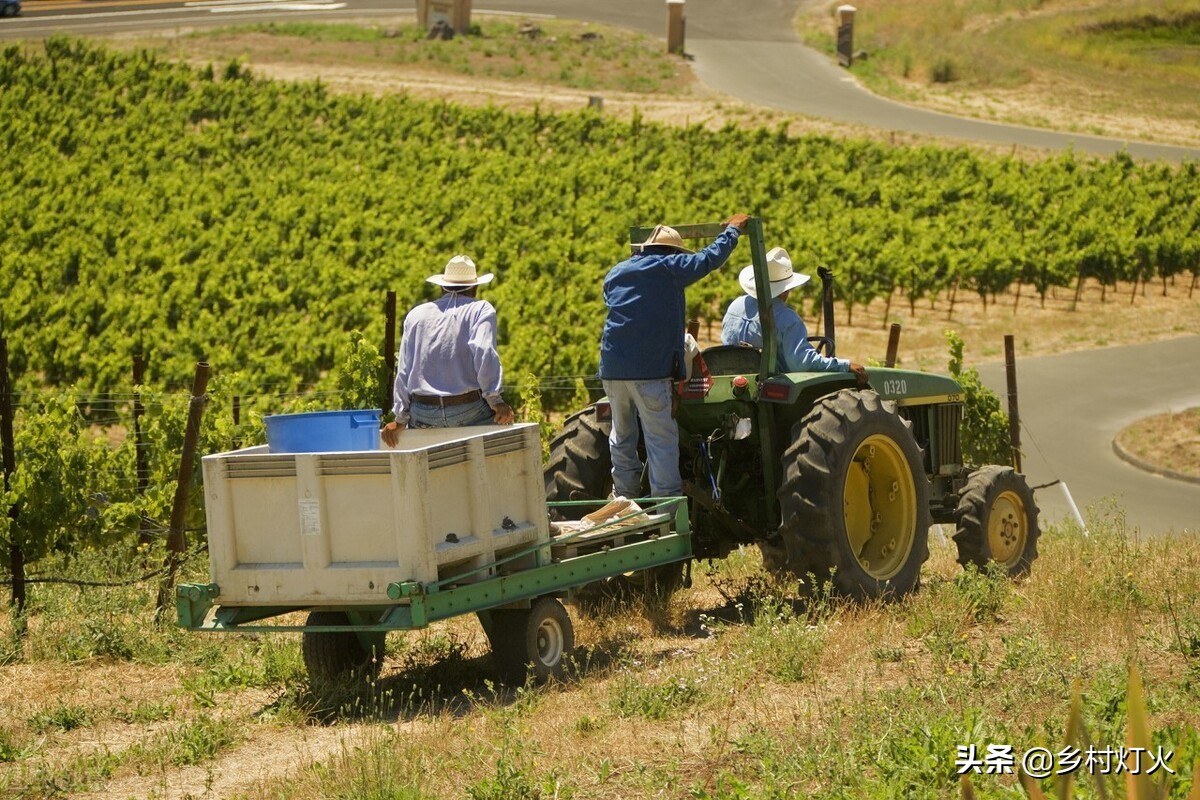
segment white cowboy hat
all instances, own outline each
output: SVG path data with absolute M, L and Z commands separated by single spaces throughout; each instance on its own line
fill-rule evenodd
M 766 255 L 771 292 L 771 297 L 774 298 L 791 289 L 802 285 L 810 280 L 809 275 L 793 271 L 792 262 L 786 250 L 781 247 L 774 247 Z M 739 282 L 745 293 L 753 297 L 757 296 L 753 263 L 742 269 L 739 275 Z
M 670 247 L 685 253 L 690 253 L 694 252 L 683 245 L 683 241 L 680 235 L 674 228 L 664 225 L 657 225 L 646 240 L 636 247 L 643 248 L 654 246 Z
M 427 281 L 440 286 L 453 288 L 458 287 L 463 288 L 488 283 L 494 278 L 493 274 L 477 275 L 476 265 L 471 258 L 465 255 L 456 255 L 448 261 L 442 274 L 429 277 Z

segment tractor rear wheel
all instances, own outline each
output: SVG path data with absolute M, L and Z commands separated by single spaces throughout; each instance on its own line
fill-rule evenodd
M 769 567 L 782 568 L 802 577 L 811 572 L 819 583 L 831 580 L 835 593 L 859 599 L 899 598 L 918 588 L 921 566 L 928 557 L 929 485 L 923 471 L 922 454 L 911 433 L 910 424 L 897 414 L 893 403 L 881 400 L 875 392 L 846 389 L 820 399 L 792 431 L 792 442 L 783 456 L 784 480 L 778 494 L 783 512 L 779 538 L 764 550 L 764 561 Z
M 549 461 L 544 473 L 547 501 L 600 500 L 608 498 L 612 490 L 611 460 L 607 427 L 597 420 L 594 407 L 589 407 L 567 418 L 560 433 L 551 442 Z M 582 587 L 578 593 L 581 601 L 606 600 L 622 601 L 667 598 L 682 584 L 683 564 L 679 562 L 611 577 Z M 560 514 L 577 520 L 595 508 L 581 507 L 573 510 L 559 509 Z
M 1032 562 L 1038 557 L 1037 542 L 1040 536 L 1037 508 L 1032 491 L 1023 476 L 1007 466 L 990 465 L 981 468 L 972 473 L 959 493 L 959 501 L 956 509 L 957 531 L 953 537 L 958 549 L 958 562 L 965 567 L 972 564 L 982 569 L 993 561 L 1003 566 L 1010 577 L 1019 577 L 1030 573 Z

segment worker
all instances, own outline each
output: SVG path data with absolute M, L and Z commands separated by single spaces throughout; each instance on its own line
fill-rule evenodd
M 513 409 L 501 398 L 502 368 L 496 348 L 496 311 L 491 304 L 476 297 L 477 287 L 490 282 L 494 274 L 478 275 L 474 261 L 466 255 L 456 255 L 448 261 L 442 273 L 431 276 L 426 280 L 442 288 L 441 298 L 416 306 L 405 317 L 393 394 L 395 419 L 382 429 L 383 439 L 388 446 L 395 447 L 405 427 L 421 428 L 470 426 L 492 424 L 511 424 L 514 419 Z
M 676 496 L 682 493 L 677 426 L 673 417 L 673 381 L 684 377 L 685 288 L 723 265 L 731 255 L 750 217 L 737 213 L 726 222 L 726 228 L 706 248 L 696 253 L 684 247 L 679 232 L 665 225 L 657 225 L 644 243 L 634 246 L 634 254 L 611 269 L 603 281 L 603 296 L 608 311 L 601 338 L 599 375 L 611 406 L 612 426 L 609 437 L 614 496 L 640 497 L 643 465 L 638 453 L 639 426 L 645 443 L 651 496 Z
M 809 275 L 794 271 L 791 259 L 783 247 L 775 247 L 766 254 L 773 314 L 778 343 L 777 368 L 780 372 L 851 372 L 856 376 L 860 385 L 867 385 L 867 372 L 863 366 L 845 359 L 824 356 L 809 343 L 807 328 L 798 313 L 786 303 L 791 290 L 799 287 L 811 280 Z M 723 320 L 721 340 L 724 345 L 747 345 L 761 349 L 763 345 L 761 321 L 759 317 L 754 266 L 749 264 L 739 273 L 739 282 L 745 294 L 738 297 L 729 304 Z

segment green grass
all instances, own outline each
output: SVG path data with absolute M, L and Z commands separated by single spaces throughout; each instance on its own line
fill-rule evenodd
M 413 24 L 386 27 L 331 23 L 296 22 L 251 24 L 189 33 L 169 44 L 149 43 L 179 58 L 248 59 L 253 62 L 298 60 L 308 63 L 369 68 L 412 67 L 458 76 L 525 81 L 586 90 L 676 94 L 691 82 L 684 60 L 666 53 L 660 41 L 640 33 L 582 23 L 554 20 L 539 21 L 537 36 L 523 34 L 520 20 L 482 18 L 469 34 L 446 40 L 428 40 L 423 31 Z

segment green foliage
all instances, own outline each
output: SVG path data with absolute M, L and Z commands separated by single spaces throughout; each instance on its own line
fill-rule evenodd
M 255 79 L 235 62 L 215 76 L 147 53 L 115 54 L 89 44 L 54 37 L 39 47 L 7 47 L 0 58 L 0 131 L 19 158 L 6 161 L 0 203 L 11 213 L 0 233 L 0 261 L 22 267 L 0 271 L 0 296 L 15 381 L 22 387 L 68 386 L 99 393 L 120 386 L 134 350 L 148 355 L 147 384 L 157 390 L 184 385 L 202 356 L 222 375 L 236 368 L 257 395 L 330 390 L 344 332 L 359 330 L 366 341 L 383 341 L 379 299 L 395 288 L 402 308 L 424 299 L 426 277 L 452 253 L 464 251 L 499 278 L 484 291 L 499 313 L 501 355 L 509 374 L 575 378 L 595 373 L 602 316 L 601 278 L 627 251 L 624 234 L 632 223 L 713 220 L 745 207 L 766 219 L 772 242 L 839 268 L 846 300 L 859 305 L 901 286 L 912 304 L 959 284 L 988 296 L 1025 274 L 1043 293 L 1085 275 L 1104 281 L 1180 274 L 1200 265 L 1198 166 L 1138 165 L 1123 157 L 1093 162 L 1070 153 L 1035 163 L 934 147 L 907 149 L 764 130 L 678 128 L 608 119 L 593 111 L 520 114 L 410 99 L 333 95 L 318 83 L 273 83 Z M 738 292 L 735 269 L 725 269 L 689 290 L 689 306 L 716 310 Z M 646 193 L 639 178 L 652 169 L 657 189 Z M 702 171 L 691 167 L 713 152 L 724 154 Z
M 348 339 L 340 353 L 337 377 L 338 399 L 341 409 L 367 409 L 380 407 L 382 400 L 388 400 L 387 404 L 390 408 L 390 387 L 384 389 L 388 372 L 388 365 L 380 354 L 378 347 L 369 343 L 360 331 L 354 330 L 348 335 Z
M 982 384 L 977 369 L 963 367 L 963 340 L 954 330 L 946 330 L 946 336 L 950 349 L 949 372 L 962 387 L 964 411 L 961 440 L 964 459 L 968 465 L 977 466 L 989 464 L 1012 464 L 1012 451 L 1009 439 L 1008 417 L 1001 409 L 1000 399 L 995 393 Z
M 639 717 L 651 720 L 661 720 L 674 717 L 698 701 L 702 695 L 700 683 L 691 677 L 674 675 L 650 681 L 643 676 L 628 671 L 622 674 L 617 692 L 612 701 L 615 712 L 622 717 Z
M 86 423 L 72 395 L 64 392 L 30 404 L 17 412 L 14 424 L 14 449 L 18 468 L 11 477 L 10 488 L 3 499 L 7 506 L 15 505 L 19 512 L 16 518 L 0 523 L 0 541 L 20 547 L 27 561 L 35 561 L 52 551 L 69 552 L 82 547 L 107 545 L 120 540 L 122 532 L 107 525 L 112 505 L 133 500 L 132 446 L 113 448 Z

